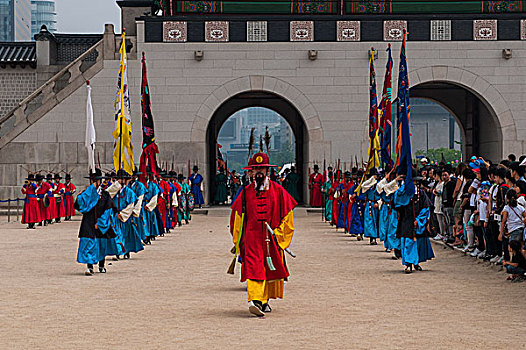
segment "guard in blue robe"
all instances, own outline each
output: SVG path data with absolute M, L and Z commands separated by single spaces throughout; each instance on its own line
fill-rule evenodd
M 364 222 L 365 202 L 366 198 L 363 194 L 357 195 L 356 190 L 358 186 L 357 182 L 347 193 L 353 197 L 351 211 L 351 215 L 349 223 L 349 234 L 353 235 L 358 237 L 358 240 L 361 240 L 364 232 Z
M 132 220 L 137 231 L 143 243 L 146 239 L 145 227 L 144 212 L 145 201 L 144 198 L 147 191 L 145 186 L 142 182 L 138 181 L 137 176 L 141 174 L 138 172 L 134 172 L 133 180 L 128 187 L 133 191 L 137 198 L 137 201 L 141 201 L 140 210 L 139 212 L 139 208 L 136 208 L 138 212 L 138 217 L 134 215 L 131 219 Z
M 87 268 L 85 275 L 89 276 L 93 275 L 93 265 L 98 263 L 100 273 L 106 273 L 104 251 L 107 241 L 116 236 L 110 224 L 107 226 L 103 233 L 99 227 L 99 224 L 105 226 L 112 214 L 117 212 L 117 209 L 112 201 L 108 192 L 100 188 L 102 176 L 100 169 L 96 169 L 89 175 L 90 183 L 89 187 L 78 195 L 74 205 L 75 209 L 82 213 L 83 215 L 79 231 L 79 243 L 77 255 L 77 262 L 83 264 L 87 264 Z
M 396 209 L 399 215 L 399 220 L 397 228 L 397 237 L 400 238 L 401 246 L 401 250 L 402 264 L 406 266 L 405 271 L 407 273 L 413 272 L 413 266 L 418 271 L 422 270 L 420 263 L 432 259 L 434 255 L 429 240 L 430 233 L 427 228 L 429 219 L 431 203 L 424 191 L 418 188 L 414 194 L 407 193 L 404 183 L 395 194 L 394 201 Z M 414 177 L 416 183 L 420 179 Z
M 365 200 L 364 223 L 364 236 L 370 238 L 370 245 L 376 245 L 377 243 L 375 239 L 379 237 L 378 226 L 378 215 L 379 217 L 378 201 L 380 200 L 380 196 L 376 190 L 376 186 L 378 173 L 376 168 L 372 168 L 369 173 L 371 177 L 366 181 L 362 185 L 362 190 L 364 194 Z
M 201 185 L 203 181 L 203 177 L 198 173 L 198 167 L 194 165 L 193 169 L 194 173 L 190 176 L 189 180 L 191 184 L 191 191 L 194 198 L 194 205 L 198 205 L 200 209 L 204 203 L 204 199 L 203 196 L 201 189 Z
M 150 202 L 159 196 L 161 192 L 161 188 L 151 179 L 146 183 L 146 189 L 147 191 L 144 198 L 145 206 L 144 210 L 145 226 L 145 233 L 147 237 L 146 240 L 147 244 L 151 243 L 151 240 L 155 240 L 155 237 L 159 236 L 160 233 L 164 226 L 161 219 L 160 214 L 157 209 L 157 205 L 153 208 L 149 208 L 148 205 Z
M 114 229 L 117 236 L 123 247 L 124 259 L 129 259 L 131 251 L 132 252 L 136 253 L 144 249 L 141 240 L 140 234 L 135 225 L 133 219 L 133 211 L 137 202 L 137 197 L 132 189 L 129 188 L 126 183 L 130 179 L 129 175 L 125 174 L 123 170 L 119 170 L 118 176 L 120 184 L 123 186 L 119 192 L 114 196 L 113 200 L 124 221 L 123 221 L 116 216 L 114 219 L 115 223 Z
M 389 200 L 387 194 L 381 188 L 381 192 L 378 194 L 380 198 L 381 204 L 379 208 L 378 223 L 378 232 L 380 241 L 384 242 L 384 246 L 387 250 L 391 250 L 388 248 L 387 237 L 387 233 L 389 222 L 389 213 L 390 207 L 388 204 Z M 377 188 L 377 192 L 379 192 L 378 185 Z

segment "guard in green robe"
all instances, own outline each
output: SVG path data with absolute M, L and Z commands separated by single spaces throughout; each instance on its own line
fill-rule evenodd
M 188 224 L 190 219 L 190 210 L 188 204 L 188 199 L 191 195 L 191 191 L 190 187 L 185 179 L 186 179 L 183 174 L 178 174 L 178 182 L 181 187 L 181 192 L 180 197 L 185 196 L 184 207 L 181 203 L 181 199 L 179 200 L 179 204 L 177 212 L 178 218 L 178 225 L 181 226 L 182 221 L 185 220 L 185 223 Z
M 331 193 L 332 183 L 332 171 L 329 176 L 323 184 L 321 190 L 323 195 L 325 208 L 324 214 L 325 220 L 326 221 L 330 222 L 332 217 L 333 198 L 333 194 Z
M 227 177 L 224 172 L 224 168 L 221 168 L 219 172 L 215 177 L 214 184 L 215 182 L 215 195 L 214 200 L 216 204 L 222 204 L 226 203 L 228 198 L 227 191 Z
M 290 172 L 287 176 L 285 181 L 286 183 L 286 189 L 290 195 L 294 198 L 295 201 L 299 203 L 300 199 L 299 191 L 298 186 L 299 188 L 299 176 L 296 172 L 295 167 L 291 167 L 291 171 Z

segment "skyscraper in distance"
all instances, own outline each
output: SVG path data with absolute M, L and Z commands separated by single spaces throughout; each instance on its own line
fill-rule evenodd
M 49 32 L 54 33 L 56 30 L 56 19 L 55 0 L 31 0 L 31 11 L 32 15 L 31 22 L 31 26 L 32 36 L 38 33 L 43 25 L 47 25 L 46 26 Z

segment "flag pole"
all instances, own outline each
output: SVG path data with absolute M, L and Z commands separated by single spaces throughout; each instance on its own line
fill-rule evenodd
M 120 78 L 120 117 L 120 122 L 119 129 L 120 127 L 119 136 L 120 136 L 119 143 L 119 156 L 118 169 L 115 171 L 121 170 L 122 162 L 123 143 L 122 126 L 124 115 L 124 81 L 123 77 L 125 68 L 121 65 Z M 125 48 L 125 28 L 123 28 L 121 38 L 122 38 L 121 47 L 121 63 L 122 65 L 123 56 L 126 55 Z

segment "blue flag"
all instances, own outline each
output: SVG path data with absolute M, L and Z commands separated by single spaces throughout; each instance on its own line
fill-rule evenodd
M 397 174 L 406 174 L 404 189 L 405 193 L 404 197 L 409 201 L 415 194 L 415 187 L 412 175 L 412 161 L 410 131 L 410 114 L 409 91 L 409 85 L 406 55 L 406 31 L 404 30 L 400 57 L 397 104 L 398 105 L 397 114 L 397 127 L 398 131 L 397 144 L 397 160 L 395 165 L 397 166 Z

